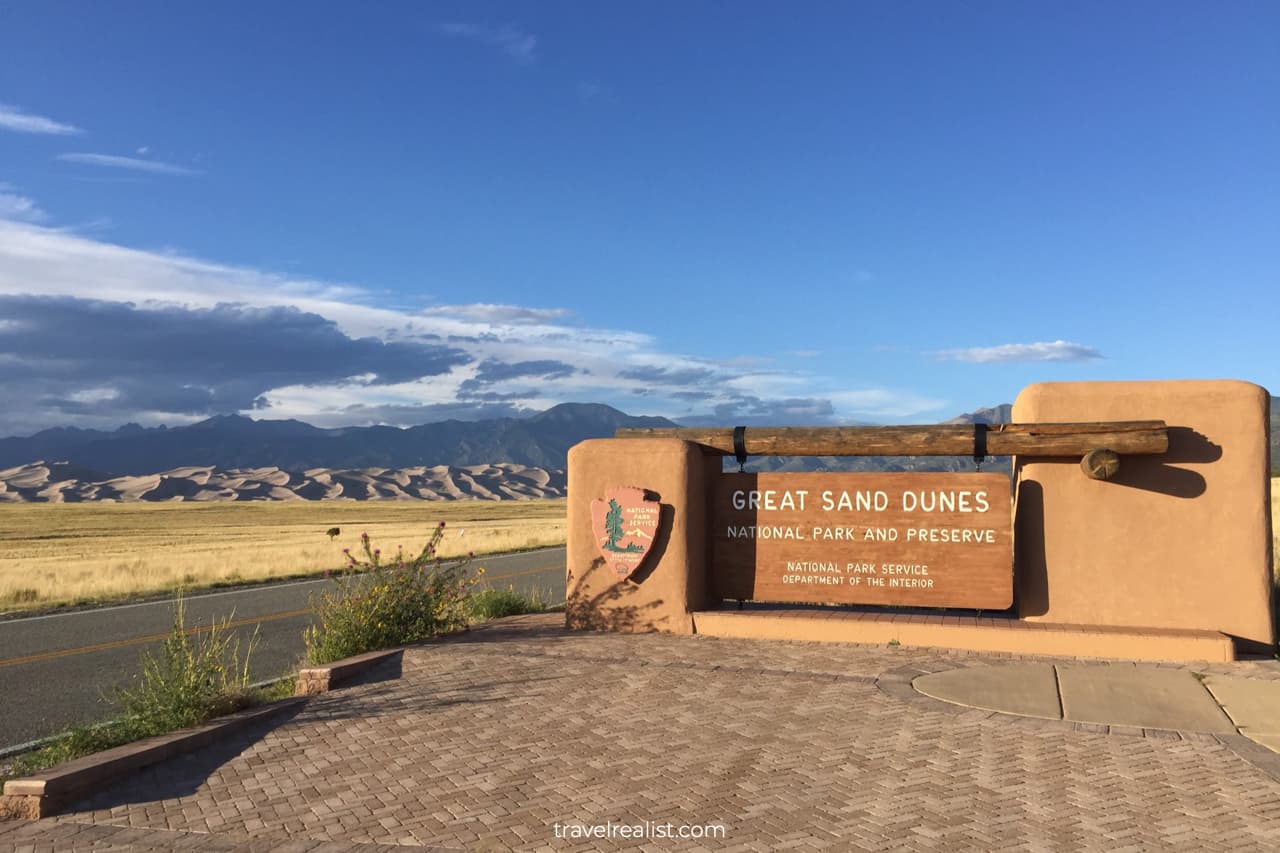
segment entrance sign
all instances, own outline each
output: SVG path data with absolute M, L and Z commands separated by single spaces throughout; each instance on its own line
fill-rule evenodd
M 602 499 L 593 500 L 591 506 L 592 528 L 600 554 L 604 557 L 606 564 L 618 579 L 627 579 L 639 569 L 652 547 L 660 519 L 660 502 L 653 500 L 647 500 L 643 489 L 631 487 L 611 488 Z
M 1265 389 L 1246 381 L 1052 382 L 1029 386 L 1014 401 L 1009 424 L 958 424 L 875 427 L 724 427 L 621 429 L 614 439 L 588 439 L 569 449 L 565 626 L 580 629 L 908 645 L 1060 656 L 1231 661 L 1241 652 L 1274 652 L 1277 633 L 1273 589 L 1272 436 L 1274 398 Z M 743 461 L 754 456 L 956 456 L 1013 455 L 1015 496 L 1002 473 L 726 473 L 725 457 Z M 619 581 L 608 530 L 608 493 L 620 485 L 644 486 L 649 497 L 661 496 L 659 535 L 640 570 Z M 778 606 L 734 607 L 734 600 L 767 602 Z M 625 552 L 634 540 L 619 535 L 611 540 Z M 792 603 L 831 603 L 823 607 L 791 607 Z
M 1009 478 L 1002 473 L 800 474 L 722 474 L 713 492 L 711 514 L 712 557 L 711 582 L 717 596 L 758 601 L 896 605 L 1001 610 L 1011 606 L 1013 565 Z

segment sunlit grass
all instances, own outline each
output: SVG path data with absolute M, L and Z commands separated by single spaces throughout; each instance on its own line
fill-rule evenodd
M 441 545 L 442 557 L 492 553 L 564 545 L 566 503 L 563 499 L 534 501 L 406 502 L 402 501 L 113 504 L 0 504 L 0 612 L 167 593 L 183 585 L 189 589 L 334 571 L 344 566 L 343 547 L 355 547 L 363 531 L 392 550 L 402 544 L 406 551 L 420 548 L 438 522 L 446 520 L 450 533 Z M 332 538 L 327 533 L 334 526 L 342 532 Z
M 555 599 L 550 593 L 542 589 L 516 590 L 514 586 L 509 585 L 505 588 L 483 587 L 472 592 L 466 603 L 469 617 L 474 622 L 481 622 L 508 616 L 545 612 L 554 606 Z

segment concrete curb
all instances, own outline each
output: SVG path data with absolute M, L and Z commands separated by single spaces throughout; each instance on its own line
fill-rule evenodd
M 339 660 L 317 667 L 299 669 L 295 690 L 295 698 L 321 694 L 329 691 L 340 684 L 395 656 L 402 654 L 408 646 L 402 646 L 394 648 L 370 652 Z
M 0 820 L 36 820 L 56 814 L 59 809 L 93 786 L 127 772 L 159 762 L 178 754 L 205 746 L 216 739 L 302 705 L 306 701 L 293 697 L 212 720 L 198 726 L 145 739 L 79 758 L 33 775 L 6 781 L 0 800 Z

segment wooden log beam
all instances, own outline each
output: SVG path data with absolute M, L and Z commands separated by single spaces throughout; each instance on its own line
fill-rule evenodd
M 947 425 L 848 427 L 748 427 L 745 431 L 745 448 L 749 456 L 972 456 L 975 449 L 975 425 Z M 1163 421 L 1125 421 L 1117 422 L 1005 424 L 989 425 L 986 429 L 986 456 L 1023 455 L 1053 457 L 1082 457 L 1093 449 L 1106 448 L 1117 454 L 1160 454 L 1168 451 L 1168 428 Z M 617 438 L 673 437 L 700 444 L 707 452 L 734 456 L 734 427 L 706 428 L 637 428 L 616 430 Z

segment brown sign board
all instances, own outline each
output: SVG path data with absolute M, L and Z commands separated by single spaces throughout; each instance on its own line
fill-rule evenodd
M 713 494 L 711 584 L 717 596 L 758 601 L 891 605 L 1001 610 L 1012 605 L 1012 533 L 1009 479 L 1001 473 L 740 473 L 722 475 Z

